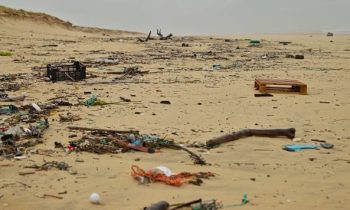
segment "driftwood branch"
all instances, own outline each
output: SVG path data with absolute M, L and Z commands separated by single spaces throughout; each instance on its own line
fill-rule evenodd
M 90 131 L 102 132 L 111 133 L 118 133 L 122 134 L 135 133 L 139 133 L 139 131 L 135 130 L 118 130 L 106 129 L 90 128 L 74 126 L 68 126 L 68 129 L 73 130 Z
M 151 31 L 150 31 L 146 39 L 145 40 L 146 43 L 150 38 L 151 34 Z
M 275 137 L 284 136 L 288 138 L 293 139 L 295 136 L 295 132 L 296 132 L 295 128 L 290 128 L 286 129 L 244 129 L 237 132 L 235 132 L 218 137 L 212 139 L 207 141 L 206 144 L 207 147 L 213 147 L 221 144 L 224 143 L 236 140 L 247 137 L 254 136 L 260 136 Z
M 157 29 L 157 35 L 161 38 L 163 38 L 164 37 L 162 33 L 161 34 L 161 29 Z
M 168 145 L 175 148 L 180 149 L 186 152 L 190 155 L 190 157 L 194 162 L 196 164 L 202 165 L 206 165 L 206 161 L 201 157 L 188 149 L 187 148 L 182 146 L 178 144 L 172 143 L 173 144 Z
M 142 42 L 146 42 L 150 39 L 151 35 L 151 30 L 148 35 L 145 40 L 144 40 L 140 38 L 138 38 L 138 41 Z
M 157 29 L 157 34 L 160 38 L 160 40 L 164 40 L 171 39 L 171 37 L 174 35 L 171 33 L 166 36 L 163 36 L 162 32 L 161 34 L 161 29 Z

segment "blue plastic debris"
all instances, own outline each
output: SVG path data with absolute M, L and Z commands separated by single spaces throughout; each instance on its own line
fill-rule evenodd
M 316 149 L 320 148 L 320 146 L 314 145 L 283 145 L 283 149 L 289 151 L 298 151 L 306 149 Z

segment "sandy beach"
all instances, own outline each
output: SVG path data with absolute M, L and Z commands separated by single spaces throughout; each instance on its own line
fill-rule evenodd
M 21 159 L 0 157 L 0 209 L 22 210 L 37 209 L 104 209 L 135 210 L 163 200 L 172 204 L 186 202 L 200 198 L 204 200 L 215 199 L 226 205 L 239 204 L 245 192 L 250 200 L 246 205 L 230 209 L 348 209 L 350 205 L 350 144 L 350 38 L 349 34 L 335 34 L 331 37 L 324 34 L 264 34 L 232 36 L 175 36 L 167 40 L 159 40 L 156 33 L 152 32 L 153 41 L 141 42 L 137 40 L 148 35 L 143 33 L 75 27 L 58 19 L 44 18 L 32 13 L 21 15 L 0 6 L 0 51 L 12 52 L 12 56 L 0 56 L 0 76 L 21 73 L 23 78 L 14 81 L 21 85 L 19 90 L 5 92 L 12 97 L 26 95 L 25 101 L 9 102 L 0 102 L 0 107 L 12 104 L 18 107 L 33 103 L 44 103 L 53 98 L 64 98 L 75 104 L 93 95 L 110 104 L 99 106 L 60 106 L 48 115 L 50 126 L 42 135 L 42 143 L 27 148 Z M 296 128 L 296 137 L 293 141 L 287 138 L 250 137 L 223 144 L 210 150 L 201 148 L 187 147 L 192 151 L 200 155 L 207 161 L 208 165 L 195 165 L 186 153 L 180 150 L 161 148 L 160 152 L 152 154 L 135 151 L 113 154 L 97 154 L 86 152 L 68 152 L 55 148 L 55 141 L 64 144 L 82 137 L 83 132 L 70 130 L 68 126 L 124 130 L 137 130 L 144 134 L 154 134 L 187 146 L 195 142 L 204 143 L 209 139 L 246 128 L 268 129 L 273 128 Z M 146 170 L 165 165 L 174 172 L 190 172 L 209 171 L 217 174 L 199 186 L 188 184 L 178 187 L 157 183 L 141 185 L 131 175 L 132 164 Z M 254 82 L 256 78 L 299 80 L 307 84 L 307 96 L 296 93 L 272 93 L 274 97 L 255 97 Z M 47 64 L 76 60 L 87 64 L 88 78 L 82 81 L 62 81 L 53 83 L 44 76 Z M 34 170 L 32 174 L 20 175 L 27 165 L 41 164 L 46 161 L 62 161 L 72 166 L 68 172 L 56 169 L 44 170 Z M 335 146 L 331 149 L 320 148 L 291 152 L 283 150 L 282 146 L 288 144 L 304 144 L 321 145 L 316 140 L 323 140 Z M 133 66 L 148 73 L 133 75 L 111 82 L 120 75 L 114 73 Z M 59 115 L 68 112 L 79 115 L 81 120 L 69 122 L 59 122 Z M 93 191 L 101 195 L 101 205 L 95 205 L 88 200 Z M 0 128 L 15 126 L 4 121 L 12 115 L 0 115 Z M 286 58 L 287 54 L 303 54 L 305 59 Z M 250 40 L 260 40 L 259 46 L 251 46 Z M 103 60 L 112 58 L 115 63 L 101 64 Z M 131 99 L 126 102 L 119 97 Z M 171 104 L 161 104 L 165 100 Z M 46 194 L 60 197 L 42 196 Z M 291 42 L 286 45 L 279 42 Z M 3 85 L 7 80 L 0 80 Z

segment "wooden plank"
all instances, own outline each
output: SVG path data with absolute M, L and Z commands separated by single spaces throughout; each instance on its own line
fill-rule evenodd
M 301 94 L 307 94 L 307 85 L 297 80 L 291 80 L 271 79 L 255 79 L 255 84 L 254 82 L 255 89 L 259 90 L 259 91 L 264 93 L 268 91 L 269 90 L 279 91 L 288 92 L 298 92 Z M 289 87 L 283 87 L 285 86 L 291 86 Z
M 259 84 L 266 84 L 283 85 L 307 85 L 297 80 L 288 80 L 272 79 L 256 79 L 255 81 Z

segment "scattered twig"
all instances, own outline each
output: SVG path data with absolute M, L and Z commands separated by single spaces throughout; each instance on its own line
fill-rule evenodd
M 23 185 L 25 187 L 31 188 L 31 186 L 22 182 L 18 181 L 16 182 L 19 183 Z
M 114 133 L 126 134 L 131 133 L 139 133 L 139 131 L 135 130 L 117 130 L 105 129 L 91 128 L 83 127 L 73 126 L 69 126 L 68 129 L 73 130 L 91 131 L 101 132 Z
M 43 194 L 44 199 L 46 197 L 50 197 L 59 199 L 63 199 L 63 197 L 55 195 L 49 194 L 45 194 L 47 193 Z
M 25 95 L 14 97 L 0 98 L 0 102 L 9 102 L 18 101 L 22 101 L 27 97 Z

